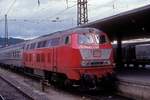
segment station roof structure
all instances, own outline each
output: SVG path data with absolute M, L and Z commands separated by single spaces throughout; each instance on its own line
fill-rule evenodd
M 92 27 L 97 28 L 107 33 L 109 37 L 112 41 L 117 39 L 117 38 L 121 36 L 121 39 L 124 40 L 132 39 L 143 38 L 150 38 L 150 5 L 148 5 L 146 6 L 132 10 L 128 11 L 115 15 L 102 19 L 95 21 L 84 25 L 78 26 L 81 27 Z

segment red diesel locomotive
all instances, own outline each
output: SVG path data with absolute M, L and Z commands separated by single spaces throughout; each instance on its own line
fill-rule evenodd
M 112 46 L 106 34 L 103 32 L 97 29 L 93 28 L 77 28 L 69 30 L 57 32 L 52 34 L 47 35 L 22 43 L 22 49 L 15 49 L 19 51 L 21 67 L 15 66 L 19 64 L 15 64 L 14 66 L 25 69 L 28 72 L 42 76 L 43 76 L 50 80 L 51 82 L 62 81 L 62 79 L 65 84 L 77 84 L 83 82 L 87 85 L 92 86 L 96 84 L 100 81 L 106 77 L 111 76 L 113 73 L 113 53 Z M 4 51 L 9 48 L 7 47 L 0 50 L 0 56 Z M 6 58 L 1 56 L 0 59 L 0 63 L 3 63 L 4 58 L 6 62 Z M 13 61 L 9 61 L 9 66 L 11 62 L 15 62 Z M 10 50 L 6 50 L 9 51 L 7 52 L 6 53 L 10 52 Z M 4 63 L 7 64 L 7 62 Z

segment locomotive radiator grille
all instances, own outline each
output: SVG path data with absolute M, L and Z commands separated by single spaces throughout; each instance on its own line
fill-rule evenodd
M 84 66 L 97 66 L 110 65 L 111 64 L 109 60 L 101 60 L 103 61 L 97 60 L 91 60 L 93 61 L 89 60 L 91 61 L 85 60 L 81 62 L 81 65 Z
M 81 49 L 80 52 L 83 60 L 92 59 L 109 59 L 110 55 L 111 55 L 112 49 Z

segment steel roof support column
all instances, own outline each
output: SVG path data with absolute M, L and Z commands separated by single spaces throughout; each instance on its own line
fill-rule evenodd
M 116 67 L 119 68 L 123 67 L 122 56 L 122 39 L 120 35 L 119 35 L 117 39 L 117 56 Z

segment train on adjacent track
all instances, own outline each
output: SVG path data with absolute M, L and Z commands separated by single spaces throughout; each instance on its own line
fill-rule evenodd
M 145 42 L 126 43 L 122 44 L 122 68 L 123 66 L 126 67 L 141 68 L 145 68 L 146 65 L 150 65 L 150 46 L 149 41 Z M 116 62 L 117 60 L 117 53 L 116 55 L 117 51 L 117 47 L 114 43 L 113 47 L 114 49 L 114 53 L 115 57 L 114 58 Z
M 113 80 L 114 69 L 114 65 L 113 52 L 112 46 L 108 38 L 107 34 L 97 29 L 93 28 L 75 28 L 70 30 L 55 32 L 57 33 L 50 34 L 14 45 L 13 45 L 3 48 L 0 49 L 0 61 L 1 65 L 10 66 L 10 67 L 18 70 L 22 70 L 26 72 L 45 77 L 46 79 L 50 80 L 51 83 L 60 82 L 66 85 L 82 84 L 87 87 L 94 88 L 95 86 L 98 87 L 102 85 L 106 85 L 104 81 L 108 81 L 106 82 L 110 85 L 112 85 L 111 81 Z

